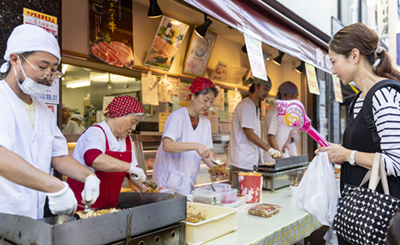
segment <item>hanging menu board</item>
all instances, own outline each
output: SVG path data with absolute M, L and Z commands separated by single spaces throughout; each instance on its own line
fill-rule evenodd
M 103 1 L 89 0 L 89 33 L 90 49 L 89 54 L 95 59 L 113 66 L 132 68 L 133 66 L 133 56 L 132 13 L 132 1 L 112 0 Z
M 258 78 L 264 80 L 268 81 L 267 73 L 265 67 L 265 66 L 262 49 L 261 42 L 247 35 L 244 35 L 245 39 L 246 47 L 249 60 L 253 75 L 253 76 Z

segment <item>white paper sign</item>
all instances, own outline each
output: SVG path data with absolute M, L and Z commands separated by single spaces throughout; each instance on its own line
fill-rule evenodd
M 252 69 L 253 76 L 263 80 L 268 80 L 264 62 L 262 49 L 261 42 L 245 34 L 244 36 L 248 55 L 251 69 Z
M 377 19 L 378 35 L 381 39 L 384 38 L 388 38 L 388 34 L 389 30 L 388 28 L 389 22 L 388 14 L 389 10 L 389 0 L 378 0 L 377 7 Z
M 228 64 L 221 61 L 219 61 L 217 65 L 213 71 L 210 77 L 211 80 L 215 80 L 223 82 L 235 83 L 236 84 L 241 82 L 243 77 L 247 70 L 247 68 L 231 65 Z
M 228 91 L 228 95 L 229 113 L 229 119 L 231 120 L 233 116 L 234 111 L 237 105 L 242 99 L 241 93 L 230 90 Z

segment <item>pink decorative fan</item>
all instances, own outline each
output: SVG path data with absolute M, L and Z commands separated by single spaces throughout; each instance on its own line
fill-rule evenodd
M 307 132 L 321 147 L 330 146 L 330 144 L 325 140 L 321 134 L 311 126 L 311 122 L 310 118 L 306 115 L 305 110 L 303 105 L 300 101 L 296 100 L 276 100 L 277 110 L 278 113 L 277 118 L 278 122 L 284 125 L 295 128 L 301 131 Z

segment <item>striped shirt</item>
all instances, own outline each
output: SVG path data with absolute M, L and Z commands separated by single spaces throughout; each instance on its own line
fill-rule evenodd
M 400 92 L 393 88 L 389 87 L 383 87 L 375 92 L 372 100 L 373 112 L 373 117 L 377 130 L 378 134 L 381 139 L 381 146 L 382 154 L 388 175 L 400 176 Z M 354 106 L 354 118 L 358 115 L 363 105 L 364 99 L 360 99 L 361 95 L 357 100 Z

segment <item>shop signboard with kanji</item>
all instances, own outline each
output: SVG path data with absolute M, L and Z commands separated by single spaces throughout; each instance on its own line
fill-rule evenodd
M 114 66 L 132 68 L 133 66 L 133 49 L 132 16 L 132 1 L 112 0 L 96 1 L 98 0 L 89 0 L 89 24 L 90 28 L 89 33 L 90 48 L 89 55 L 97 60 Z

